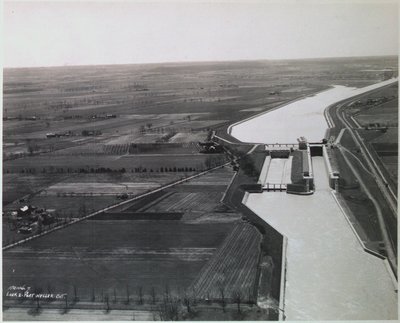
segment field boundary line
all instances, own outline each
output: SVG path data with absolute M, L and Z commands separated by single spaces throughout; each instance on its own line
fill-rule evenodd
M 234 175 L 232 177 L 228 185 L 227 184 L 227 188 L 226 188 L 222 197 L 220 200 L 220 201 L 222 204 L 224 200 L 226 196 L 226 195 L 230 188 L 233 182 L 238 174 L 237 170 Z
M 155 189 L 149 192 L 144 193 L 138 196 L 132 198 L 128 200 L 120 202 L 116 204 L 106 207 L 81 218 L 75 219 L 69 222 L 53 228 L 42 232 L 8 245 L 1 248 L 3 251 L 22 244 L 29 241 L 40 237 L 55 231 L 62 229 L 66 227 L 74 224 L 88 219 L 94 216 L 107 211 L 112 210 L 112 209 L 126 204 L 165 189 L 185 182 L 190 180 L 201 176 L 213 171 L 224 167 L 229 165 L 229 162 L 210 169 L 177 181 Z
M 284 321 L 285 319 L 285 313 L 284 315 L 285 307 L 285 299 L 286 279 L 286 273 L 287 261 L 286 257 L 287 249 L 288 239 L 286 236 L 282 235 L 283 236 L 282 253 L 281 277 L 280 288 L 280 295 L 278 308 L 279 310 L 279 321 Z
M 136 212 L 145 212 L 152 207 L 162 201 L 174 194 L 176 192 L 171 192 L 157 198 L 148 204 L 136 210 Z

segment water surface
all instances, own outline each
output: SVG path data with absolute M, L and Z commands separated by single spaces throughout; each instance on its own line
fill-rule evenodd
M 324 138 L 328 125 L 324 116 L 324 110 L 329 106 L 340 101 L 398 81 L 398 78 L 385 81 L 361 88 L 354 88 L 343 86 L 337 86 L 312 96 L 306 97 L 251 119 L 236 124 L 231 127 L 231 135 L 243 142 L 272 143 L 296 143 L 299 136 L 305 136 L 309 142 L 319 142 Z

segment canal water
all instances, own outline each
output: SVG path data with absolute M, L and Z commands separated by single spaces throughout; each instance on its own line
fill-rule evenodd
M 388 80 L 365 87 L 361 88 L 354 88 L 343 86 L 335 86 L 327 90 L 314 95 L 306 97 L 288 104 L 284 106 L 236 124 L 231 127 L 231 135 L 243 142 L 266 143 L 296 143 L 299 136 L 304 136 L 310 142 L 320 142 L 324 137 L 328 126 L 324 116 L 324 110 L 329 106 L 337 102 L 369 91 L 395 82 L 399 79 Z
M 283 192 L 269 192 L 249 194 L 245 205 L 287 238 L 285 299 L 282 307 L 286 320 L 388 320 L 397 319 L 397 297 L 392 278 L 385 261 L 365 252 L 352 229 L 343 211 L 336 200 L 330 187 L 323 157 L 312 157 L 312 163 L 315 179 L 315 191 L 313 195 L 305 196 L 287 194 Z M 337 86 L 331 89 L 289 104 L 283 107 L 234 125 L 231 129 L 231 134 L 238 139 L 245 142 L 272 143 L 295 143 L 298 137 L 304 136 L 310 141 L 321 141 L 328 126 L 324 117 L 324 110 L 331 104 L 394 82 L 397 80 L 390 80 L 359 89 Z M 261 175 L 260 182 L 264 182 L 268 179 L 282 181 L 282 167 L 277 167 L 275 172 L 269 167 Z

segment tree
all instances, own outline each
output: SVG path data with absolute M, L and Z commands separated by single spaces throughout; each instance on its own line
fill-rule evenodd
M 156 294 L 155 289 L 153 286 L 151 289 L 151 294 L 152 304 L 154 305 L 156 302 Z
M 142 286 L 139 286 L 138 289 L 138 302 L 141 306 L 143 303 L 143 290 Z
M 39 297 L 36 297 L 36 311 L 39 312 L 40 310 L 41 305 L 40 307 L 40 301 Z
M 68 296 L 66 293 L 64 297 L 65 301 L 65 306 L 64 311 L 67 312 L 68 310 Z
M 252 289 L 250 288 L 248 288 L 248 303 L 252 305 L 254 302 L 252 293 Z
M 107 295 L 106 293 L 105 298 L 106 312 L 109 312 L 110 311 L 109 298 L 108 293 Z
M 175 298 L 171 297 L 168 297 L 168 298 L 164 296 L 162 303 L 160 304 L 158 308 L 158 312 L 160 320 L 165 321 L 175 321 L 179 320 L 179 300 Z
M 237 309 L 238 313 L 241 313 L 241 309 L 240 307 L 242 300 L 242 295 L 240 291 L 238 290 L 237 290 L 233 292 L 232 296 L 233 302 L 237 304 Z
M 186 307 L 187 311 L 187 313 L 191 314 L 192 313 L 192 309 L 191 307 L 193 304 L 193 297 L 189 294 L 188 294 L 185 292 L 183 299 L 183 303 Z
M 39 235 L 42 231 L 43 227 L 43 219 L 41 215 L 39 215 L 38 218 L 37 224 L 38 224 L 37 228 L 37 232 Z
M 38 149 L 39 151 L 39 146 L 37 145 L 35 141 L 31 140 L 28 140 L 27 144 L 27 148 L 29 155 L 33 155 L 33 153 L 37 151 Z
M 126 303 L 129 304 L 130 302 L 130 294 L 129 285 L 126 285 L 126 298 L 127 296 Z
M 79 209 L 79 217 L 83 217 L 86 216 L 87 212 L 86 204 L 85 203 L 81 205 Z
M 168 300 L 170 296 L 170 289 L 168 284 L 166 284 L 165 287 L 165 296 Z
M 73 289 L 74 293 L 74 297 L 73 301 L 76 302 L 80 301 L 79 300 L 78 295 L 77 288 L 74 284 Z
M 225 280 L 224 278 L 220 280 L 217 283 L 218 288 L 220 295 L 221 300 L 221 304 L 223 312 L 225 312 L 226 308 L 225 290 Z

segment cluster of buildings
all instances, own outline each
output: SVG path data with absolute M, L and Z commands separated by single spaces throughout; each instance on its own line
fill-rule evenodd
M 10 220 L 16 229 L 18 229 L 18 233 L 27 234 L 31 233 L 34 227 L 38 227 L 42 225 L 49 225 L 55 222 L 55 218 L 52 214 L 56 210 L 47 210 L 30 205 L 25 205 L 16 210 L 10 212 Z

